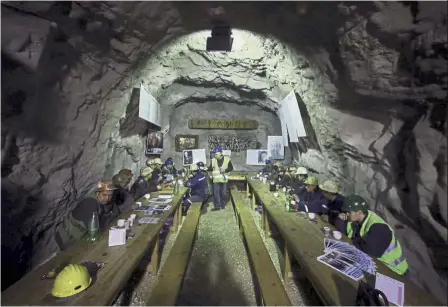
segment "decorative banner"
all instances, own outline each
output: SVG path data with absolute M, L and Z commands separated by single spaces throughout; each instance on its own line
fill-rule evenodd
M 161 119 L 161 109 L 159 104 L 155 98 L 145 88 L 142 83 L 140 87 L 139 111 L 139 117 L 149 122 L 158 126 L 162 126 Z
M 219 145 L 224 149 L 233 151 L 238 152 L 249 149 L 256 149 L 260 146 L 257 140 L 255 135 L 238 136 L 234 135 L 222 135 L 218 136 L 214 135 L 210 135 L 208 141 L 210 151 L 213 151 L 215 147 Z
M 236 119 L 221 119 L 211 118 L 209 119 L 193 119 L 189 120 L 188 125 L 190 129 L 213 129 L 234 130 L 253 130 L 258 128 L 258 123 L 256 120 Z
M 284 158 L 284 148 L 283 137 L 281 136 L 268 136 L 268 145 L 269 157 L 272 159 L 279 160 L 283 160 Z
M 177 152 L 181 152 L 184 150 L 193 149 L 197 149 L 199 145 L 198 144 L 198 135 L 176 135 L 175 140 L 175 147 Z
M 147 139 L 146 146 L 146 154 L 159 154 L 163 153 L 163 136 L 162 132 L 158 132 L 154 131 L 153 132 L 149 132 Z
M 260 150 L 247 150 L 246 164 L 249 165 L 265 165 L 265 161 L 268 157 L 268 150 L 266 149 L 262 149 Z

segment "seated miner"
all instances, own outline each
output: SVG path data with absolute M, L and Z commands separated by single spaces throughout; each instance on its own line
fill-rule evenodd
M 169 182 L 175 180 L 173 179 L 177 177 L 178 172 L 175 167 L 174 164 L 174 160 L 171 158 L 167 158 L 169 159 L 166 159 L 165 163 L 162 167 L 161 172 L 162 170 L 163 179 L 164 181 Z
M 161 190 L 161 186 L 156 183 L 157 182 L 151 181 L 153 170 L 149 167 L 145 167 L 140 170 L 140 175 L 136 180 L 132 186 L 130 192 L 136 200 L 139 199 L 148 193 L 155 192 L 159 190 Z
M 162 170 L 163 162 L 160 158 L 156 158 L 150 161 L 150 166 L 153 171 L 152 174 L 151 181 L 155 182 L 158 184 L 159 184 L 163 181 Z
M 184 186 L 189 188 L 189 193 L 187 193 L 190 197 L 185 198 L 182 203 L 182 209 L 183 215 L 186 215 L 188 209 L 193 202 L 203 202 L 207 200 L 208 196 L 208 187 L 207 172 L 204 170 L 200 170 L 198 166 L 194 164 L 195 165 L 191 165 L 190 169 L 193 175 L 193 177 L 185 182 Z
M 368 205 L 364 198 L 358 195 L 350 195 L 345 198 L 342 209 L 343 213 L 340 213 L 335 221 L 336 228 L 342 233 L 351 238 L 354 246 L 372 257 L 376 258 L 385 264 L 391 270 L 400 275 L 406 275 L 408 272 L 408 264 L 402 252 L 401 246 L 397 239 L 393 230 L 381 217 L 372 211 L 368 210 Z
M 216 146 L 214 150 L 215 157 L 211 161 L 208 171 L 212 171 L 213 190 L 214 200 L 214 207 L 211 211 L 216 211 L 222 209 L 224 209 L 227 203 L 227 193 L 228 174 L 233 170 L 233 166 L 229 156 L 223 156 L 221 146 Z
M 292 187 L 296 170 L 296 167 L 294 166 L 289 166 L 285 172 L 283 174 L 280 179 L 279 184 L 282 187 Z
M 274 168 L 274 164 L 272 162 L 270 158 L 269 158 L 265 160 L 265 166 L 261 171 L 263 175 L 267 175 L 271 173 L 272 172 Z
M 308 177 L 307 169 L 304 167 L 298 167 L 295 173 L 295 177 L 293 181 L 291 193 L 292 194 L 300 195 L 306 191 L 306 185 L 304 182 Z
M 294 200 L 299 204 L 298 209 L 299 211 L 314 212 L 312 213 L 322 214 L 326 210 L 324 206 L 326 206 L 327 201 L 323 195 L 318 185 L 318 181 L 316 177 L 311 176 L 307 178 L 304 182 L 306 186 L 306 190 L 302 193 L 300 195 L 294 194 L 293 195 Z
M 344 198 L 339 192 L 339 187 L 337 183 L 331 180 L 326 180 L 320 187 L 321 190 L 324 196 L 327 200 L 327 203 L 325 207 L 323 218 L 332 224 L 334 224 L 336 219 L 338 215 L 341 211 L 342 205 L 343 207 Z
M 207 172 L 207 168 L 203 162 L 201 161 L 199 162 L 197 162 L 196 165 L 198 166 L 199 170 Z
M 57 228 L 55 236 L 56 242 L 61 250 L 65 249 L 69 245 L 73 242 L 79 239 L 87 233 L 89 224 L 94 213 L 96 212 L 100 221 L 100 225 L 105 225 L 105 219 L 108 219 L 108 214 L 111 209 L 118 208 L 115 206 L 107 207 L 108 211 L 101 207 L 111 202 L 113 193 L 116 188 L 110 180 L 102 180 L 99 181 L 93 194 L 89 194 L 81 200 L 73 210 L 68 214 Z
M 132 210 L 132 206 L 134 203 L 134 198 L 131 193 L 127 189 L 129 182 L 129 177 L 123 173 L 119 173 L 113 176 L 112 181 L 116 188 L 113 195 L 113 200 L 120 210 L 120 212 L 128 212 Z
M 127 176 L 128 179 L 126 184 L 125 185 L 125 190 L 129 191 L 129 185 L 132 180 L 134 175 L 130 169 L 121 169 L 118 174 Z

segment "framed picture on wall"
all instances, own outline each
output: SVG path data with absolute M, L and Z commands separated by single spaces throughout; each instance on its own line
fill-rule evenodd
M 198 148 L 199 144 L 199 140 L 198 135 L 176 135 L 175 140 L 175 146 L 176 152 L 181 152 L 185 150 L 199 149 Z
M 155 154 L 159 154 L 163 153 L 163 133 L 159 131 L 150 131 L 148 134 L 146 144 L 146 154 L 148 155 Z

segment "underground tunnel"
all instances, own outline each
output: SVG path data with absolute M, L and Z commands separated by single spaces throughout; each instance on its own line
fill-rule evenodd
M 282 123 L 278 115 L 279 104 L 292 90 L 295 94 L 306 133 L 299 141 L 286 144 L 283 163 L 303 166 L 320 180 L 331 179 L 339 183 L 342 195 L 359 194 L 393 229 L 409 264 L 412 280 L 443 303 L 447 304 L 447 228 L 446 129 L 447 57 L 446 2 L 61 2 L 5 2 L 2 9 L 2 292 L 59 251 L 54 238 L 57 227 L 100 179 L 110 178 L 124 167 L 137 174 L 151 156 L 145 153 L 148 130 L 163 132 L 163 160 L 173 157 L 175 165 L 182 165 L 182 152 L 176 150 L 176 135 L 198 135 L 198 148 L 205 148 L 209 164 L 209 137 L 231 135 L 256 139 L 256 149 L 267 148 L 268 136 L 282 135 Z M 189 128 L 189 121 L 198 118 L 252 119 L 259 123 L 255 130 L 203 130 Z M 206 51 L 206 41 L 216 20 L 225 21 L 232 29 L 233 44 L 230 52 Z M 153 125 L 139 117 L 139 87 L 143 85 L 161 106 L 161 126 Z M 236 171 L 258 171 L 260 166 L 246 165 L 246 151 L 232 152 L 231 160 Z M 139 305 L 137 284 L 131 305 Z

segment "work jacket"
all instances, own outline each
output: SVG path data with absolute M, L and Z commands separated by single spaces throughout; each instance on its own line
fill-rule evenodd
M 209 170 L 212 171 L 212 179 L 213 183 L 227 183 L 228 181 L 228 173 L 232 171 L 233 170 L 233 166 L 229 157 L 225 156 L 219 160 L 213 157 Z M 222 173 L 221 174 L 220 167 L 222 171 Z
M 282 187 L 292 187 L 293 185 L 294 180 L 292 176 L 288 173 L 284 173 L 284 174 L 281 178 L 279 184 Z
M 327 199 L 323 196 L 322 192 L 318 186 L 317 186 L 314 192 L 309 192 L 305 190 L 304 192 L 299 195 L 298 195 L 300 200 L 299 205 L 299 211 L 313 212 L 314 213 L 321 214 L 325 211 L 326 211 L 325 207 L 327 203 Z
M 306 184 L 301 180 L 297 178 L 293 180 L 291 194 L 301 195 L 302 194 L 305 192 L 306 192 Z
M 130 192 L 128 190 L 121 187 L 118 187 L 114 192 L 113 196 L 113 200 L 116 204 L 121 212 L 127 212 L 131 210 L 132 210 L 132 206 L 134 203 L 134 198 Z
M 176 168 L 173 166 L 170 170 L 166 165 L 162 166 L 162 173 L 163 179 L 166 179 L 168 175 L 172 175 L 175 179 L 177 176 L 178 172 Z
M 337 194 L 335 199 L 332 201 L 327 199 L 327 203 L 325 207 L 324 205 L 324 211 L 323 213 L 328 215 L 330 224 L 334 224 L 337 217 L 340 212 L 341 214 L 341 209 L 343 205 L 344 200 L 344 196 L 340 194 Z
M 137 200 L 144 196 L 145 194 L 158 191 L 157 190 L 157 184 L 154 182 L 150 182 L 146 180 L 143 176 L 139 176 L 132 186 L 130 192 L 134 198 L 136 200 Z
M 199 196 L 204 198 L 204 200 L 207 199 L 209 190 L 208 189 L 208 183 L 207 176 L 206 172 L 202 171 L 199 171 L 190 179 L 185 182 L 184 186 L 191 188 L 189 192 L 190 196 Z
M 386 225 L 391 231 L 392 237 L 389 241 L 389 245 L 378 259 L 382 262 L 393 271 L 400 275 L 402 275 L 406 273 L 408 269 L 408 264 L 402 253 L 401 245 L 396 238 L 395 234 L 393 230 L 382 218 L 372 211 L 368 210 L 367 215 L 362 224 L 349 222 L 347 224 L 347 236 L 351 238 L 355 241 L 356 238 L 366 239 L 372 226 L 378 224 Z M 360 243 L 354 245 L 358 247 Z

